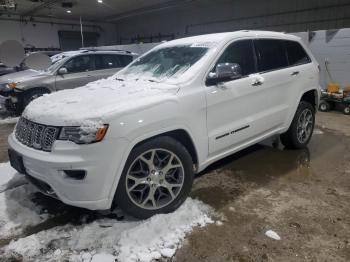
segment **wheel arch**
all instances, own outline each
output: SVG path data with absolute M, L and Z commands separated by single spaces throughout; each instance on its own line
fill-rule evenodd
M 290 126 L 297 111 L 299 105 L 301 101 L 305 101 L 310 103 L 314 108 L 316 113 L 318 109 L 320 96 L 320 92 L 318 87 L 312 87 L 312 88 L 305 90 L 302 91 L 304 92 L 299 93 L 295 100 L 296 103 L 293 106 L 290 110 L 289 115 L 285 123 L 284 127 L 281 131 L 280 133 L 283 133 L 287 131 Z
M 312 89 L 303 93 L 299 101 L 299 102 L 304 101 L 309 103 L 315 108 L 315 112 L 317 110 L 319 102 L 318 91 L 316 89 Z
M 192 138 L 187 130 L 180 128 L 176 129 L 164 132 L 154 135 L 154 134 L 146 138 L 144 138 L 134 144 L 131 149 L 129 153 L 130 155 L 130 153 L 133 149 L 141 144 L 158 137 L 167 136 L 172 138 L 181 143 L 188 151 L 191 156 L 194 165 L 198 166 L 198 154 L 194 143 Z
M 140 137 L 138 137 L 130 141 L 128 149 L 126 150 L 118 168 L 117 173 L 114 180 L 109 196 L 109 202 L 108 206 L 113 208 L 113 203 L 115 195 L 116 194 L 120 179 L 121 176 L 128 158 L 133 149 L 139 145 L 155 138 L 165 136 L 171 137 L 180 142 L 188 151 L 193 161 L 194 169 L 198 170 L 199 160 L 198 152 L 193 139 L 189 132 L 186 128 L 180 127 L 176 127 L 178 128 L 174 128 L 167 130 L 163 130 L 157 133 L 146 134 Z
M 45 86 L 34 86 L 36 87 L 32 87 L 26 90 L 24 90 L 24 93 L 35 92 L 33 91 L 39 90 L 48 91 L 46 92 L 51 93 L 52 91 L 51 89 Z

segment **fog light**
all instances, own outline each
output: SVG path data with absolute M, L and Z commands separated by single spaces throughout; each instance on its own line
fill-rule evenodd
M 76 180 L 83 180 L 86 176 L 86 171 L 84 170 L 64 170 L 65 175 L 70 178 Z

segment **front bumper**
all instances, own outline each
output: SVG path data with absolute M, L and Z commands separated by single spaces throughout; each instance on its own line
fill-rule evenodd
M 8 140 L 11 149 L 17 152 L 23 159 L 23 163 L 28 177 L 35 180 L 30 182 L 38 182 L 37 187 L 46 194 L 59 199 L 66 204 L 94 210 L 105 210 L 110 208 L 113 200 L 116 185 L 119 180 L 122 168 L 120 168 L 124 152 L 128 145 L 127 140 L 121 139 L 111 139 L 105 138 L 102 142 L 86 145 L 78 145 L 68 141 L 55 141 L 51 152 L 46 152 L 33 149 L 21 144 L 12 133 Z M 64 170 L 85 170 L 86 174 L 85 178 L 81 180 L 76 180 L 67 176 Z M 43 182 L 48 185 L 39 184 Z

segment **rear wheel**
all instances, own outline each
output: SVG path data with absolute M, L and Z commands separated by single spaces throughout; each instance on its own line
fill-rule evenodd
M 345 106 L 343 110 L 343 113 L 347 115 L 350 115 L 350 106 Z
M 134 148 L 130 154 L 125 166 L 116 192 L 115 203 L 125 212 L 135 217 L 144 219 L 159 213 L 168 213 L 177 209 L 185 200 L 190 192 L 193 181 L 193 163 L 190 155 L 184 146 L 172 138 L 168 137 L 159 137 L 146 142 Z
M 309 103 L 304 101 L 301 101 L 298 107 L 297 111 L 289 128 L 287 132 L 281 135 L 281 141 L 284 146 L 288 148 L 292 148 L 296 149 L 305 148 L 309 142 L 312 136 L 313 131 L 315 122 L 315 110 L 313 106 Z
M 329 102 L 322 100 L 321 102 L 320 100 L 319 109 L 320 111 L 325 112 L 329 111 L 331 108 L 331 104 Z

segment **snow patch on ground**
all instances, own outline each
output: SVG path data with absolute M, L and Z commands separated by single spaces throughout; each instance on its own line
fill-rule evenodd
M 112 255 L 108 254 L 100 253 L 102 254 L 97 254 L 93 256 L 91 262 L 114 262 L 116 261 L 116 257 Z
M 3 239 L 8 238 L 14 235 L 22 233 L 28 226 L 33 226 L 38 224 L 48 219 L 48 214 L 43 214 L 41 208 L 31 201 L 31 199 L 36 191 L 31 185 L 27 184 L 0 193 L 0 238 Z
M 17 123 L 17 122 L 19 118 L 20 117 L 7 117 L 9 118 L 0 119 L 0 125 L 5 124 L 13 124 Z
M 275 240 L 281 240 L 281 238 L 276 232 L 271 230 L 267 230 L 265 233 L 265 235 L 269 237 L 270 238 L 274 239 Z
M 320 135 L 325 133 L 321 130 L 319 129 L 314 129 L 313 134 L 316 135 Z
M 26 227 L 36 225 L 42 222 L 48 218 L 48 214 L 41 214 L 42 212 L 39 207 L 32 202 L 31 198 L 36 191 L 32 186 L 26 183 L 23 176 L 18 174 L 10 165 L 9 163 L 1 163 L 0 166 L 0 239 L 10 238 L 13 235 L 21 233 Z
M 0 163 L 0 191 L 2 186 L 4 186 L 5 187 L 10 180 L 14 177 L 17 172 L 11 166 L 9 162 L 5 163 Z
M 76 262 L 105 261 L 113 261 L 117 258 L 118 261 L 128 262 L 141 261 L 147 262 L 164 257 L 172 257 L 180 246 L 186 235 L 192 231 L 194 227 L 198 226 L 202 227 L 209 223 L 215 222 L 210 217 L 213 211 L 209 206 L 197 200 L 194 200 L 189 198 L 179 209 L 170 214 L 163 214 L 154 216 L 149 219 L 142 221 L 137 221 L 130 219 L 123 221 L 119 221 L 112 219 L 103 219 L 97 220 L 89 224 L 78 226 L 69 225 L 61 226 L 45 231 L 11 242 L 8 246 L 2 249 L 6 258 L 17 257 L 23 258 L 24 261 L 60 261 L 67 260 Z

